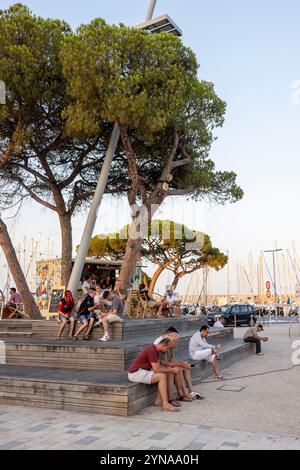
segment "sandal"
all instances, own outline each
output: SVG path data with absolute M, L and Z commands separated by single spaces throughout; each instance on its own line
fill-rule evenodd
M 77 336 L 73 336 L 72 339 L 74 341 L 78 340 L 77 339 Z
M 193 398 L 189 396 L 185 395 L 186 396 L 182 396 L 178 397 L 179 402 L 180 401 L 191 402 L 193 401 Z
M 180 408 L 172 406 L 173 405 L 169 405 L 169 406 L 162 407 L 162 410 L 168 412 L 176 412 L 180 411 Z
M 216 375 L 216 379 L 220 381 L 223 380 L 223 376 L 221 375 L 217 376 Z
M 171 405 L 175 407 L 181 407 L 181 403 L 180 405 L 179 401 L 172 399 L 173 400 L 169 400 L 170 405 Z

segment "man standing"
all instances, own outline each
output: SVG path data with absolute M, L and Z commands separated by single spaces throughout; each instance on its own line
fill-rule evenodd
M 203 325 L 198 332 L 193 335 L 190 341 L 189 346 L 189 352 L 190 356 L 193 360 L 198 361 L 205 360 L 211 363 L 213 369 L 217 379 L 222 381 L 223 377 L 220 373 L 219 369 L 217 365 L 217 359 L 221 357 L 218 355 L 217 351 L 221 349 L 222 345 L 220 344 L 215 346 L 208 343 L 206 339 L 208 335 L 209 331 L 209 327 L 207 325 Z
M 259 335 L 257 334 L 264 330 L 263 325 L 260 324 L 255 327 L 248 328 L 243 338 L 245 343 L 246 342 L 253 343 L 256 345 L 256 355 L 261 356 L 265 354 L 261 352 L 261 341 L 266 342 L 268 341 L 268 337 L 257 336 Z
M 140 353 L 138 355 L 129 369 L 128 374 L 128 379 L 132 382 L 145 384 L 149 385 L 158 383 L 157 396 L 155 402 L 156 406 L 162 406 L 163 411 L 174 412 L 179 411 L 180 408 L 172 406 L 169 402 L 167 388 L 167 376 L 170 374 L 177 374 L 179 370 L 177 367 L 162 367 L 160 364 L 159 353 L 163 352 L 167 352 L 170 347 L 171 343 L 170 339 L 165 338 L 155 345 L 153 344 Z
M 224 318 L 225 317 L 221 316 L 219 317 L 218 317 L 216 322 L 214 323 L 213 327 L 216 328 L 224 328 Z
M 82 284 L 82 289 L 83 293 L 85 296 L 88 295 L 88 290 L 90 289 L 91 285 L 91 276 L 89 275 L 85 275 L 84 278 L 84 280 Z

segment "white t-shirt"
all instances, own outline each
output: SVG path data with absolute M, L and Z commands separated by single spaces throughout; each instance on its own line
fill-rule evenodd
M 224 328 L 224 326 L 219 320 L 215 322 L 213 326 L 215 328 Z
M 100 294 L 98 296 L 98 294 L 94 297 L 94 301 L 95 305 L 99 304 L 102 299 L 103 295 L 102 293 Z
M 159 344 L 161 340 L 162 341 L 163 340 L 163 336 L 160 336 L 160 337 L 156 339 L 153 343 L 155 345 Z
M 175 293 L 171 294 L 166 294 L 166 301 L 169 303 L 176 302 L 178 299 L 177 294 Z
M 84 281 L 82 285 L 82 290 L 84 294 L 84 295 L 88 294 L 88 290 L 90 287 L 90 283 L 86 281 Z

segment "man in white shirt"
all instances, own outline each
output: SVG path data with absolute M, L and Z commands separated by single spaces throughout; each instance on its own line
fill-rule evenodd
M 178 299 L 178 294 L 174 292 L 173 291 L 172 287 L 167 287 L 167 291 L 165 295 L 164 294 L 163 308 L 167 308 L 171 309 L 175 317 L 176 316 L 180 316 L 181 314 L 180 303 L 182 303 Z
M 91 286 L 91 277 L 89 275 L 85 275 L 84 278 L 84 280 L 82 284 L 82 289 L 83 293 L 85 296 L 87 295 L 89 290 Z
M 219 317 L 218 317 L 216 322 L 214 323 L 213 327 L 216 328 L 224 328 L 224 318 L 225 317 L 221 316 Z
M 221 349 L 222 345 L 220 344 L 215 346 L 208 343 L 206 339 L 208 335 L 209 331 L 209 327 L 207 325 L 203 325 L 198 332 L 193 335 L 190 341 L 189 346 L 189 353 L 192 360 L 198 361 L 205 360 L 211 363 L 213 369 L 217 379 L 222 380 L 223 378 L 221 374 L 217 365 L 217 359 L 221 357 L 216 352 Z

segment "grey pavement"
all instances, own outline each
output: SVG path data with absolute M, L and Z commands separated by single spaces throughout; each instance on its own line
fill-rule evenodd
M 183 403 L 180 413 L 164 413 L 155 407 L 146 408 L 143 412 L 136 416 L 124 418 L 97 414 L 78 413 L 56 410 L 0 405 L 0 449 L 75 449 L 119 450 L 129 449 L 196 450 L 291 449 L 300 450 L 300 368 L 296 367 L 290 370 L 268 373 L 280 369 L 290 369 L 292 365 L 291 356 L 293 351 L 288 340 L 288 325 L 272 325 L 265 328 L 265 334 L 270 337 L 270 341 L 262 346 L 266 356 L 258 357 L 254 355 L 224 370 L 224 382 L 214 382 L 212 376 L 194 388 L 206 396 L 205 400 Z M 242 327 L 236 330 L 236 337 L 242 336 L 245 331 Z M 256 376 L 240 378 L 252 374 Z

